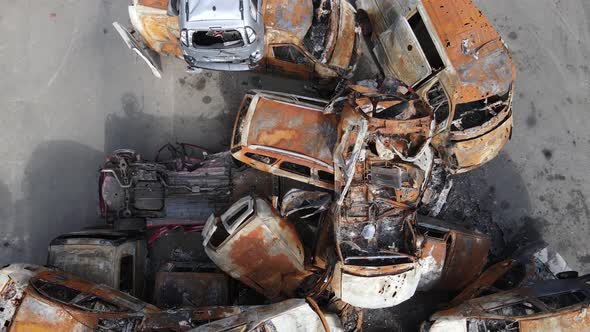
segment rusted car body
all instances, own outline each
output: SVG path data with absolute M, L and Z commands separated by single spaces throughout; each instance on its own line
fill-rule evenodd
M 334 151 L 335 185 L 338 200 L 333 210 L 334 229 L 338 259 L 332 284 L 337 296 L 349 304 L 365 308 L 380 308 L 394 306 L 410 298 L 417 289 L 422 273 L 416 254 L 416 218 L 415 207 L 419 204 L 432 168 L 433 153 L 429 145 L 434 120 L 430 108 L 400 82 L 395 80 L 385 80 L 375 87 L 358 85 L 349 87 L 342 98 L 335 98 L 328 109 L 341 115 L 339 130 L 340 135 Z
M 417 230 L 420 235 L 419 243 L 421 242 L 419 257 L 422 270 L 422 277 L 420 281 L 419 290 L 424 291 L 432 289 L 457 290 L 462 289 L 479 275 L 487 263 L 487 259 L 491 245 L 491 241 L 489 237 L 483 234 L 461 228 L 457 225 L 423 216 L 418 216 Z
M 506 291 L 473 299 L 453 308 L 441 311 L 433 315 L 430 320 L 423 325 L 422 330 L 430 332 L 441 331 L 543 331 L 590 331 L 590 315 L 588 311 L 590 304 L 590 274 L 577 278 L 540 281 L 530 286 Z
M 0 305 L 3 309 L 0 313 L 1 331 L 155 331 L 185 331 L 205 322 L 241 313 L 241 309 L 237 307 L 181 310 L 164 312 L 153 306 L 109 287 L 88 282 L 58 270 L 23 264 L 13 264 L 0 269 Z
M 153 303 L 160 308 L 164 309 L 191 306 L 195 307 L 226 306 L 231 304 L 231 280 L 229 276 L 224 273 L 218 271 L 212 266 L 203 266 L 182 262 L 171 262 L 163 267 L 160 271 L 156 273 L 154 289 Z
M 146 264 L 147 248 L 146 241 L 140 237 L 105 229 L 100 230 L 89 230 L 64 234 L 52 240 L 49 246 L 47 264 L 90 281 L 103 284 L 138 297 L 144 297 L 144 281 Z
M 113 23 L 114 28 L 120 35 L 128 47 L 140 56 L 150 68 L 152 72 L 156 77 L 161 78 L 160 68 L 152 55 L 148 50 L 153 50 L 156 54 L 167 55 L 172 55 L 182 60 L 182 51 L 178 40 L 180 33 L 177 18 L 169 16 L 167 14 L 168 1 L 133 0 L 128 9 L 129 16 L 133 29 L 129 31 L 117 22 Z
M 373 51 L 385 74 L 398 78 L 410 85 L 433 107 L 437 122 L 437 136 L 432 142 L 444 157 L 448 169 L 455 173 L 465 172 L 478 167 L 494 158 L 510 138 L 512 130 L 512 103 L 516 70 L 508 50 L 499 34 L 471 0 L 356 0 L 359 17 L 366 17 L 370 22 L 371 42 L 374 46 Z
M 205 252 L 209 257 L 220 269 L 272 300 L 286 298 L 295 296 L 299 287 L 311 273 L 306 270 L 304 264 L 304 251 L 303 246 L 295 229 L 290 223 L 280 217 L 270 204 L 264 200 L 248 196 L 239 200 L 220 216 L 211 215 L 203 232 Z
M 232 331 L 297 331 L 305 332 L 328 331 L 344 331 L 341 323 L 337 315 L 332 313 L 324 313 L 320 308 L 308 303 L 302 299 L 291 299 L 278 303 L 254 308 L 247 310 L 241 314 L 233 316 L 200 326 L 190 331 L 193 332 L 209 332 Z
M 304 80 L 317 79 L 329 80 L 349 76 L 354 70 L 360 54 L 360 46 L 359 42 L 360 30 L 356 28 L 355 9 L 348 1 L 338 0 L 265 0 L 263 16 L 266 28 L 265 36 L 266 42 L 265 55 L 261 61 L 261 67 L 268 72 L 297 77 Z
M 177 17 L 166 16 L 168 1 L 149 1 L 135 0 L 129 8 L 129 14 L 133 28 L 142 38 L 138 38 L 115 22 L 115 26 L 129 47 L 133 49 L 147 61 L 156 76 L 162 77 L 155 62 L 142 48 L 142 44 L 159 54 L 184 57 L 190 68 L 201 68 L 217 70 L 257 70 L 280 74 L 307 80 L 331 80 L 349 76 L 354 70 L 360 54 L 360 31 L 356 25 L 354 8 L 348 1 L 338 0 L 291 0 L 287 1 L 277 0 L 264 0 L 260 9 L 265 31 L 257 39 L 263 39 L 262 51 L 247 60 L 228 57 L 228 51 L 221 52 L 218 61 L 214 58 L 207 62 L 198 61 L 193 54 L 183 54 L 179 39 L 181 34 Z M 218 30 L 224 30 L 221 25 Z
M 305 97 L 266 91 L 252 91 L 244 97 L 235 123 L 231 148 L 232 155 L 238 160 L 257 169 L 279 176 L 288 177 L 295 180 L 328 189 L 333 189 L 334 185 L 333 178 L 332 153 L 337 137 L 338 116 L 331 114 L 324 114 L 323 110 L 327 106 L 327 101 Z
M 231 177 L 232 163 L 230 153 L 222 153 L 206 156 L 202 161 L 177 162 L 173 160 L 150 162 L 141 159 L 139 155 L 131 150 L 117 150 L 108 158 L 100 172 L 99 187 L 99 193 L 101 213 L 109 223 L 126 218 L 134 218 L 165 219 L 168 224 L 175 219 L 186 221 L 203 222 L 218 207 L 224 207 L 229 205 L 231 194 Z

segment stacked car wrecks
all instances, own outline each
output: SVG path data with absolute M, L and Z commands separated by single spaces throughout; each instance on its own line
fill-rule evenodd
M 391 308 L 411 299 L 416 292 L 441 291 L 457 295 L 446 307 L 421 325 L 421 331 L 590 331 L 590 276 L 579 277 L 547 249 L 517 255 L 512 259 L 489 266 L 490 237 L 451 222 L 436 219 L 452 186 L 452 175 L 473 170 L 496 157 L 512 133 L 512 102 L 516 69 L 500 36 L 470 0 L 357 0 L 352 4 L 344 0 L 134 0 L 128 10 L 133 30 L 114 23 L 126 43 L 146 61 L 156 76 L 162 76 L 153 54 L 170 55 L 184 59 L 191 70 L 254 70 L 293 76 L 333 89 L 331 100 L 256 89 L 246 93 L 239 107 L 228 152 L 212 154 L 193 144 L 166 144 L 151 162 L 132 150 L 118 150 L 107 157 L 99 176 L 99 206 L 106 225 L 61 235 L 49 244 L 48 267 L 14 264 L 0 270 L 0 329 L 8 331 L 56 330 L 145 331 L 362 331 L 364 309 Z M 351 81 L 361 57 L 374 60 L 382 72 L 375 78 Z

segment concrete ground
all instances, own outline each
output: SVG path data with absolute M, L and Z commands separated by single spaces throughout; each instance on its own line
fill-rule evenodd
M 217 151 L 227 147 L 235 113 L 244 91 L 253 88 L 300 91 L 304 83 L 249 73 L 225 73 L 207 72 L 197 75 L 185 74 L 183 62 L 171 58 L 163 60 L 164 76 L 158 81 L 141 61 L 126 48 L 110 23 L 115 20 L 127 24 L 126 1 L 101 0 L 55 1 L 27 1 L 6 2 L 0 15 L 0 107 L 2 114 L 0 125 L 0 223 L 0 264 L 21 261 L 44 263 L 48 241 L 57 235 L 100 222 L 97 209 L 97 171 L 106 153 L 118 148 L 133 148 L 151 158 L 159 146 L 168 141 L 190 141 Z M 500 157 L 481 169 L 457 178 L 446 215 L 476 222 L 482 217 L 499 225 L 505 242 L 523 241 L 527 238 L 541 238 L 563 254 L 572 267 L 586 273 L 590 272 L 590 247 L 586 244 L 590 231 L 590 183 L 586 172 L 590 164 L 590 141 L 587 131 L 590 124 L 590 114 L 587 110 L 590 86 L 590 3 L 584 0 L 475 0 L 506 38 L 519 70 L 514 110 L 516 124 L 512 140 Z

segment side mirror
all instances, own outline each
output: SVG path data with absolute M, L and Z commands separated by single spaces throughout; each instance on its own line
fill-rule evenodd
M 167 15 L 170 16 L 179 16 L 179 1 L 181 0 L 171 0 L 168 2 Z

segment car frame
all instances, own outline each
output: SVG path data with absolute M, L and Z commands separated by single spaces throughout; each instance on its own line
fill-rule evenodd
M 235 203 L 219 216 L 212 214 L 206 224 L 202 234 L 205 253 L 221 270 L 250 287 L 271 300 L 276 300 L 294 297 L 302 283 L 312 274 L 305 269 L 305 255 L 303 245 L 293 225 L 281 218 L 268 201 L 252 196 L 246 196 Z
M 532 285 L 471 299 L 456 307 L 437 312 L 422 326 L 421 331 L 426 332 L 451 331 L 466 331 L 471 328 L 484 330 L 494 328 L 498 331 L 559 331 L 563 332 L 574 331 L 586 331 L 590 329 L 590 316 L 587 312 L 590 301 L 590 274 L 581 277 L 540 281 Z
M 488 20 L 471 0 L 357 0 L 357 9 L 374 46 L 373 52 L 385 74 L 394 76 L 412 86 L 434 109 L 437 121 L 437 129 L 433 144 L 444 158 L 448 170 L 454 173 L 462 173 L 476 168 L 496 157 L 511 136 L 513 119 L 512 108 L 516 70 L 508 50 L 501 37 Z
M 313 80 L 320 83 L 330 85 L 336 80 L 349 77 L 355 70 L 361 53 L 360 30 L 356 24 L 356 12 L 353 6 L 345 0 L 332 0 L 320 2 L 328 8 L 315 8 L 313 0 L 264 0 L 238 0 L 245 5 L 242 10 L 246 12 L 255 1 L 258 6 L 256 23 L 263 23 L 262 29 L 255 28 L 256 40 L 251 44 L 244 40 L 245 44 L 253 45 L 239 57 L 221 49 L 217 51 L 218 56 L 208 55 L 210 59 L 224 60 L 220 62 L 212 61 L 206 62 L 191 49 L 183 46 L 183 40 L 188 42 L 188 33 L 184 33 L 179 20 L 184 23 L 186 15 L 184 6 L 168 10 L 168 6 L 176 2 L 163 0 L 152 1 L 146 0 L 134 0 L 129 9 L 132 29 L 127 29 L 117 22 L 112 23 L 129 48 L 133 50 L 148 64 L 155 76 L 162 77 L 160 67 L 151 52 L 163 55 L 172 55 L 186 60 L 190 70 L 202 68 L 214 70 L 233 71 L 253 70 L 280 74 L 305 80 Z M 218 26 L 203 23 L 202 28 L 222 31 L 224 27 L 222 23 L 227 21 L 207 21 Z M 208 0 L 205 4 L 223 3 L 228 0 Z M 167 14 L 178 15 L 178 17 L 167 16 Z M 252 16 L 247 13 L 244 17 Z
M 242 101 L 234 127 L 231 145 L 231 152 L 234 158 L 254 168 L 279 176 L 287 177 L 297 181 L 311 184 L 318 187 L 333 190 L 334 186 L 333 178 L 332 153 L 336 140 L 337 130 L 337 115 L 323 113 L 328 102 L 324 100 L 282 93 L 258 90 L 253 90 L 246 94 Z
M 147 243 L 141 236 L 128 234 L 105 229 L 98 229 L 73 232 L 61 235 L 52 240 L 48 249 L 47 265 L 52 266 L 90 281 L 106 285 L 140 298 L 144 296 L 144 282 L 147 254 Z

